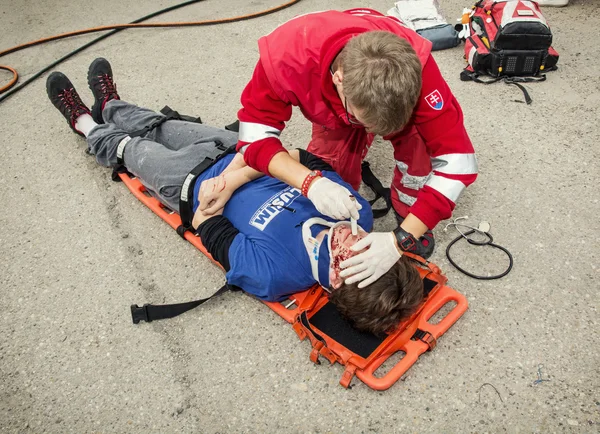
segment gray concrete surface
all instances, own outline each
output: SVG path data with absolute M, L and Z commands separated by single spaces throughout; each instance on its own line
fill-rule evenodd
M 241 294 L 229 294 L 191 313 L 169 321 L 132 326 L 128 313 L 130 303 L 182 301 L 209 294 L 223 282 L 221 273 L 141 204 L 85 153 L 83 140 L 72 134 L 45 96 L 45 77 L 0 105 L 0 180 L 3 211 L 0 215 L 1 270 L 0 321 L 0 432 L 161 432 L 246 433 L 539 432 L 597 432 L 600 425 L 598 295 L 599 254 L 598 125 L 600 100 L 598 35 L 600 6 L 597 0 L 574 0 L 568 8 L 544 10 L 553 29 L 561 67 L 543 83 L 527 85 L 535 101 L 531 107 L 512 101 L 522 97 L 516 88 L 502 84 L 486 86 L 460 82 L 458 75 L 464 64 L 461 47 L 434 55 L 461 104 L 480 164 L 480 179 L 463 195 L 455 215 L 469 215 L 469 222 L 490 221 L 495 240 L 513 253 L 516 267 L 506 278 L 496 281 L 476 281 L 460 274 L 447 262 L 443 250 L 456 233 L 436 228 L 438 248 L 433 258 L 448 275 L 451 285 L 466 295 L 471 308 L 430 353 L 426 355 L 389 391 L 375 392 L 356 380 L 351 391 L 338 386 L 341 366 L 314 365 L 308 360 L 309 344 L 299 341 L 292 329 L 261 303 Z M 121 95 L 127 100 L 158 109 L 167 103 L 185 113 L 198 114 L 209 124 L 224 125 L 235 119 L 240 93 L 257 59 L 256 39 L 293 16 L 316 10 L 368 6 L 385 12 L 393 1 L 304 1 L 284 12 L 247 22 L 202 28 L 124 31 L 60 65 L 89 103 L 85 72 L 93 59 L 101 55 L 111 60 Z M 176 1 L 33 2 L 0 0 L 0 49 L 64 31 L 111 23 L 128 22 Z M 184 21 L 239 15 L 277 5 L 278 0 L 217 2 L 212 0 L 169 14 L 161 20 Z M 49 44 L 2 58 L 0 62 L 18 68 L 23 79 L 92 37 L 84 36 Z M 493 250 L 456 247 L 456 255 L 469 269 L 492 272 L 504 267 L 504 259 Z M 309 138 L 308 123 L 296 115 L 282 138 L 288 146 L 305 146 Z M 369 160 L 387 182 L 392 164 L 391 147 L 383 143 L 373 148 Z M 453 21 L 470 2 L 441 1 L 447 18 Z M 535 385 L 540 364 L 546 381 Z M 391 218 L 377 224 L 380 229 L 391 229 Z

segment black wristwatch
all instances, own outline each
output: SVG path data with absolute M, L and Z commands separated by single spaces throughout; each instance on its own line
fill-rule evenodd
M 393 232 L 396 238 L 399 248 L 403 251 L 414 253 L 416 252 L 418 246 L 417 241 L 414 236 L 400 227 L 397 227 Z

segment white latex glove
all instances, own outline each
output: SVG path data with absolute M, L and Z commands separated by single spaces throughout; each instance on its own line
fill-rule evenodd
M 307 195 L 309 199 L 320 213 L 337 220 L 346 220 L 350 218 L 359 219 L 359 211 L 362 207 L 357 200 L 352 199 L 352 195 L 348 189 L 322 176 L 311 184 Z
M 360 251 L 368 247 L 370 247 L 365 251 L 342 262 L 339 266 L 343 269 L 340 273 L 340 277 L 344 278 L 348 276 L 351 276 L 344 280 L 346 284 L 351 284 L 359 281 L 358 287 L 362 288 L 374 282 L 389 270 L 400 259 L 401 255 L 397 248 L 395 235 L 391 232 L 373 232 L 366 236 L 351 247 L 352 251 Z

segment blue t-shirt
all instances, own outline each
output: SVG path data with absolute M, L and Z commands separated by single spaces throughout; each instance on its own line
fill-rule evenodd
M 246 184 L 236 190 L 224 208 L 223 214 L 239 231 L 229 249 L 230 270 L 226 274 L 227 282 L 266 301 L 278 301 L 290 294 L 305 290 L 315 284 L 308 255 L 302 237 L 302 223 L 313 217 L 320 217 L 329 221 L 333 220 L 319 213 L 309 199 L 301 195 L 300 191 L 272 177 L 264 176 L 254 181 Z M 358 223 L 366 231 L 372 231 L 373 219 L 370 203 L 362 197 L 334 171 L 323 171 L 323 176 L 347 188 L 356 198 L 362 206 Z M 202 181 L 219 175 L 233 159 L 233 155 L 228 155 L 198 176 L 194 189 L 194 212 L 198 206 L 198 191 Z M 325 247 L 319 257 L 320 276 L 329 266 L 329 253 Z M 320 229 L 326 229 L 322 225 L 313 229 L 313 236 Z

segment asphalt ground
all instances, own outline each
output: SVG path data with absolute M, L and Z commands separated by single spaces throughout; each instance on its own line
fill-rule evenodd
M 111 182 L 109 173 L 86 154 L 84 140 L 74 135 L 46 97 L 44 77 L 0 104 L 0 180 L 3 211 L 0 215 L 0 309 L 0 432 L 161 432 L 246 433 L 529 432 L 598 432 L 600 396 L 598 305 L 599 229 L 598 160 L 600 84 L 598 72 L 600 1 L 574 0 L 567 8 L 543 10 L 554 32 L 554 46 L 560 54 L 559 70 L 548 74 L 546 83 L 526 84 L 535 102 L 527 107 L 518 88 L 500 83 L 486 86 L 458 80 L 464 64 L 462 46 L 433 54 L 462 107 L 480 166 L 479 179 L 462 195 L 454 216 L 469 215 L 468 224 L 489 221 L 495 241 L 510 250 L 516 263 L 510 275 L 496 281 L 480 281 L 464 276 L 450 265 L 443 251 L 457 233 L 442 222 L 435 230 L 438 248 L 432 258 L 447 274 L 450 285 L 465 294 L 471 306 L 461 320 L 395 386 L 384 392 L 373 391 L 356 379 L 349 391 L 337 385 L 344 368 L 309 362 L 310 344 L 298 340 L 291 327 L 261 303 L 243 294 L 228 294 L 176 319 L 133 326 L 129 314 L 130 303 L 183 301 L 209 295 L 224 282 L 221 272 L 134 198 L 123 185 Z M 87 67 L 99 55 L 111 61 L 120 94 L 128 101 L 159 110 L 166 103 L 183 113 L 200 115 L 206 123 L 222 127 L 235 119 L 241 92 L 258 58 L 256 39 L 296 15 L 317 10 L 365 6 L 386 12 L 393 1 L 303 1 L 287 10 L 255 20 L 212 27 L 124 31 L 75 56 L 57 68 L 69 76 L 89 104 L 92 100 L 86 84 Z M 129 22 L 177 1 L 36 2 L 0 0 L 0 49 L 54 34 L 105 24 Z M 190 21 L 242 15 L 278 5 L 278 1 L 207 0 L 152 21 Z M 43 45 L 4 57 L 0 62 L 17 68 L 24 80 L 55 59 L 96 37 L 89 35 Z M 484 247 L 466 247 L 466 243 L 455 247 L 456 259 L 468 269 L 486 274 L 501 271 L 507 262 L 500 252 Z M 393 163 L 391 145 L 378 141 L 367 157 L 376 173 L 389 184 Z M 297 111 L 282 137 L 286 147 L 305 147 L 310 138 L 310 126 Z M 446 17 L 452 23 L 470 3 L 451 0 L 441 2 Z M 375 227 L 391 231 L 394 222 L 390 215 Z

